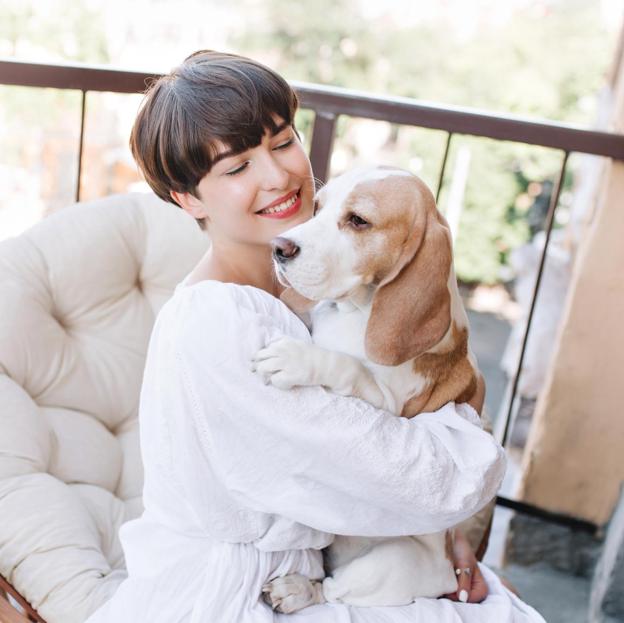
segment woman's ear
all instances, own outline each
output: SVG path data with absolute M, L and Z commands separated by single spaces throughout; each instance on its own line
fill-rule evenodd
M 438 213 L 432 199 L 432 205 L 427 207 L 425 223 L 418 223 L 406 244 L 398 265 L 388 279 L 381 283 L 374 295 L 371 312 L 367 325 L 365 340 L 365 352 L 371 361 L 384 365 L 396 366 L 425 352 L 442 339 L 451 323 L 451 300 L 448 283 L 452 262 L 450 233 L 443 217 Z
M 178 204 L 183 209 L 194 218 L 198 220 L 204 220 L 207 216 L 207 212 L 206 207 L 200 199 L 188 192 L 170 191 L 170 195 L 174 202 Z

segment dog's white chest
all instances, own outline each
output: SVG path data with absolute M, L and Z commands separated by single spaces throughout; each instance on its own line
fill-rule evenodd
M 357 307 L 349 303 L 338 303 L 325 301 L 318 304 L 311 312 L 313 343 L 328 350 L 337 351 L 350 355 L 360 360 L 374 375 L 388 402 L 386 406 L 389 410 L 399 415 L 405 402 L 414 395 L 421 393 L 428 382 L 422 375 L 415 373 L 412 362 L 408 361 L 398 366 L 384 366 L 369 361 L 366 356 L 365 341 L 367 323 L 370 315 L 370 306 Z
M 352 309 L 339 308 L 335 302 L 323 301 L 313 308 L 311 313 L 313 342 L 318 345 L 329 350 L 339 351 L 353 356 L 362 360 L 366 360 L 364 339 L 369 313 L 369 309 L 363 310 L 351 305 Z

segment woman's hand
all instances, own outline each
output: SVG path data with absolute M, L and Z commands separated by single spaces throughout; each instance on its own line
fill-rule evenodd
M 459 529 L 455 529 L 455 533 L 452 552 L 453 558 L 453 565 L 457 576 L 458 584 L 458 588 L 456 592 L 444 596 L 454 601 L 474 603 L 482 602 L 488 596 L 488 587 L 482 574 L 478 566 L 476 557 L 470 545 L 464 535 Z

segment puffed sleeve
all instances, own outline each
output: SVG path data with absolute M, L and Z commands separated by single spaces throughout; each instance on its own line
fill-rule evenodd
M 470 406 L 449 404 L 437 411 L 408 420 L 377 409 L 360 399 L 336 395 L 321 387 L 303 387 L 285 391 L 267 385 L 251 371 L 251 356 L 271 341 L 284 335 L 312 341 L 304 325 L 280 301 L 254 288 L 224 284 L 188 288 L 177 311 L 179 329 L 175 337 L 176 368 L 189 397 L 198 438 L 212 470 L 238 502 L 251 509 L 281 516 L 329 533 L 366 536 L 418 535 L 438 531 L 455 525 L 478 511 L 495 495 L 504 474 L 505 462 L 501 447 L 474 422 L 478 419 Z

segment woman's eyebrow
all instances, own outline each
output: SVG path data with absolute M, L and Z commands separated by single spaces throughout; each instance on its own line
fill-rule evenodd
M 291 125 L 291 124 L 286 121 L 283 122 L 274 128 L 276 129 L 271 131 L 271 136 L 274 136 Z
M 242 153 L 243 152 L 232 150 L 234 149 L 229 149 L 219 153 L 213 158 L 212 163 L 213 166 L 222 160 L 229 157 L 237 155 L 238 153 Z

